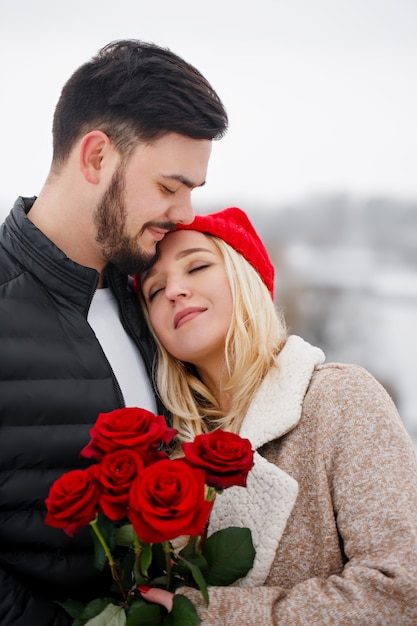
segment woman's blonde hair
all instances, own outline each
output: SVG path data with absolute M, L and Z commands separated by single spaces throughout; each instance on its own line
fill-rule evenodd
M 219 238 L 207 234 L 219 249 L 223 259 L 231 290 L 233 305 L 233 312 L 225 343 L 225 352 L 226 382 L 223 388 L 230 398 L 230 407 L 226 414 L 222 411 L 213 395 L 204 383 L 199 379 L 195 369 L 191 364 L 180 361 L 169 354 L 160 343 L 151 328 L 157 344 L 157 352 L 154 370 L 155 383 L 162 402 L 171 413 L 173 418 L 172 426 L 178 430 L 178 438 L 180 442 L 193 440 L 196 435 L 218 428 L 238 433 L 251 400 L 268 370 L 275 365 L 275 358 L 283 346 L 287 337 L 286 327 L 282 316 L 276 310 L 269 291 L 257 272 L 243 256 Z M 149 318 L 143 298 L 142 303 L 149 326 Z

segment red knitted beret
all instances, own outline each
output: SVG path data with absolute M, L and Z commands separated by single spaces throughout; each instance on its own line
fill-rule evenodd
M 205 215 L 196 215 L 194 221 L 190 224 L 177 224 L 176 230 L 192 230 L 210 234 L 220 238 L 245 257 L 245 258 L 255 269 L 261 277 L 271 294 L 272 300 L 274 297 L 274 267 L 271 261 L 267 250 L 244 211 L 236 207 L 230 207 L 218 212 Z

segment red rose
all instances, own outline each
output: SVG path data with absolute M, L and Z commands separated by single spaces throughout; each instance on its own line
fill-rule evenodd
M 206 473 L 206 484 L 220 490 L 233 486 L 246 486 L 247 476 L 254 464 L 252 447 L 249 439 L 243 439 L 239 435 L 221 430 L 216 430 L 207 434 L 197 435 L 193 442 L 182 444 L 186 462 L 193 467 L 204 469 Z
M 176 434 L 176 430 L 167 426 L 163 415 L 156 415 L 149 411 L 139 408 L 121 408 L 108 413 L 100 413 L 94 426 L 90 431 L 91 441 L 81 452 L 81 456 L 101 460 L 104 454 L 123 448 L 135 449 L 148 457 L 149 462 L 159 459 L 158 449 L 161 443 L 168 444 Z
M 109 519 L 114 521 L 122 519 L 127 516 L 127 509 L 129 498 L 129 490 L 139 470 L 143 469 L 144 463 L 141 457 L 136 451 L 128 449 L 121 449 L 105 455 L 100 464 L 96 466 L 95 474 L 100 486 L 99 504 L 103 512 Z
M 212 503 L 205 500 L 205 475 L 203 471 L 192 468 L 181 459 L 175 460 L 163 460 L 147 467 L 139 473 L 132 486 L 130 494 L 130 506 L 128 515 L 135 531 L 141 541 L 145 543 L 157 543 L 170 540 L 182 535 L 202 536 L 210 514 Z
M 94 466 L 84 470 L 74 470 L 64 474 L 53 483 L 50 489 L 48 497 L 45 502 L 47 507 L 47 513 L 45 521 L 50 526 L 62 528 L 70 537 L 81 528 L 89 524 L 96 516 L 99 510 L 98 499 L 98 491 L 94 475 L 95 470 Z

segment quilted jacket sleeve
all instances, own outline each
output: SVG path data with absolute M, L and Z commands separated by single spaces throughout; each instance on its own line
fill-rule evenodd
M 0 569 L 0 624 L 3 626 L 70 626 L 72 620 L 64 610 L 57 604 L 51 602 L 39 596 L 34 596 L 25 586 L 21 584 L 12 576 L 8 574 L 2 569 Z

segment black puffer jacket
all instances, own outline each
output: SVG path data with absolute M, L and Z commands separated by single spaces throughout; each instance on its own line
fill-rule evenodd
M 97 271 L 73 263 L 27 219 L 26 214 L 35 199 L 19 199 L 0 230 L 0 625 L 5 626 L 65 626 L 72 621 L 53 600 L 72 598 L 83 600 L 95 595 L 108 593 L 108 579 L 94 569 L 90 536 L 86 528 L 70 539 L 61 529 L 54 529 L 44 524 L 45 502 L 51 484 L 61 473 L 81 466 L 79 453 L 88 440 L 88 433 L 99 412 L 106 412 L 124 405 L 122 394 L 109 364 L 86 318 L 98 278 Z M 126 277 L 109 268 L 108 281 L 118 300 L 123 324 L 142 352 L 149 372 L 154 346 L 140 321 L 140 311 L 135 297 L 128 285 Z

